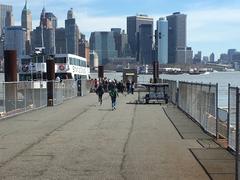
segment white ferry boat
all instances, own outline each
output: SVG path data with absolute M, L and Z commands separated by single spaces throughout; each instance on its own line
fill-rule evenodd
M 71 54 L 57 54 L 54 56 L 55 66 L 55 76 L 60 78 L 61 79 L 76 79 L 74 80 L 83 79 L 89 79 L 90 72 L 90 68 L 88 67 L 87 66 L 86 58 Z M 39 56 L 26 56 L 22 57 L 20 62 L 19 65 L 19 80 L 21 81 L 36 80 L 46 80 L 47 74 L 46 57 L 38 55 Z

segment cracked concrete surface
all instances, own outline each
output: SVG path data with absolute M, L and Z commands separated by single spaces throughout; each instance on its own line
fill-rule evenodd
M 97 104 L 97 98 L 95 94 L 91 94 L 85 97 L 77 98 L 67 101 L 62 105 L 38 110 L 0 121 L 0 179 L 15 179 L 19 180 L 24 179 L 84 179 L 135 180 L 180 179 L 187 180 L 194 179 L 204 180 L 209 178 L 190 152 L 188 148 L 199 148 L 200 146 L 195 140 L 183 140 L 179 135 L 165 114 L 160 105 L 142 105 L 128 104 L 126 103 L 138 98 L 132 95 L 119 97 L 116 111 L 111 111 L 110 98 L 105 98 L 102 107 Z

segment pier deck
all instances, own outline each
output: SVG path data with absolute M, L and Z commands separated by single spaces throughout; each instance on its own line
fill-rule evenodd
M 103 106 L 98 105 L 96 94 L 91 94 L 84 97 L 71 99 L 58 106 L 45 108 L 27 113 L 0 121 L 0 179 L 79 179 L 83 180 L 87 179 L 130 180 L 153 180 L 176 179 L 185 180 L 230 179 L 234 177 L 233 157 L 229 153 L 212 142 L 210 147 L 205 147 L 203 143 L 208 144 L 210 137 L 206 135 L 193 124 L 188 125 L 194 127 L 198 133 L 186 133 L 189 129 L 179 126 L 176 121 L 176 117 L 186 123 L 186 117 L 178 110 L 172 106 L 155 104 L 145 105 L 130 103 L 137 99 L 137 96 L 129 95 L 125 97 L 121 95 L 118 99 L 117 110 L 112 112 L 108 95 L 104 94 Z M 223 150 L 228 160 L 228 162 L 220 175 L 213 163 L 207 163 L 205 156 L 215 162 L 212 158 L 216 153 L 211 152 L 206 154 L 200 150 L 209 150 L 209 148 Z M 212 171 L 208 172 L 209 167 Z M 207 167 L 204 167 L 204 161 Z

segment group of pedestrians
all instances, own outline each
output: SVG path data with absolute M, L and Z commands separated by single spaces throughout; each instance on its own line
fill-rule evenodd
M 132 93 L 133 95 L 134 91 L 134 86 L 135 86 L 134 82 L 127 81 L 127 82 L 125 85 L 122 81 L 116 82 L 118 81 L 114 80 L 113 81 L 105 79 L 98 83 L 97 82 L 95 83 L 94 84 L 95 91 L 98 96 L 98 100 L 101 106 L 102 104 L 102 99 L 104 92 L 109 93 L 110 98 L 111 96 L 112 110 L 116 110 L 116 100 L 119 95 L 117 94 L 120 93 L 124 94 L 124 91 L 127 91 L 128 94 Z

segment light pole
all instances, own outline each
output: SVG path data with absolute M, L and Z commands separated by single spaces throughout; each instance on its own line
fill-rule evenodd
M 4 63 L 4 57 L 5 43 L 5 35 L 3 32 L 0 37 L 0 41 L 2 45 L 2 50 L 1 48 L 2 53 L 1 51 L 2 55 L 1 53 L 3 60 Z M 0 68 L 3 70 L 3 67 Z

